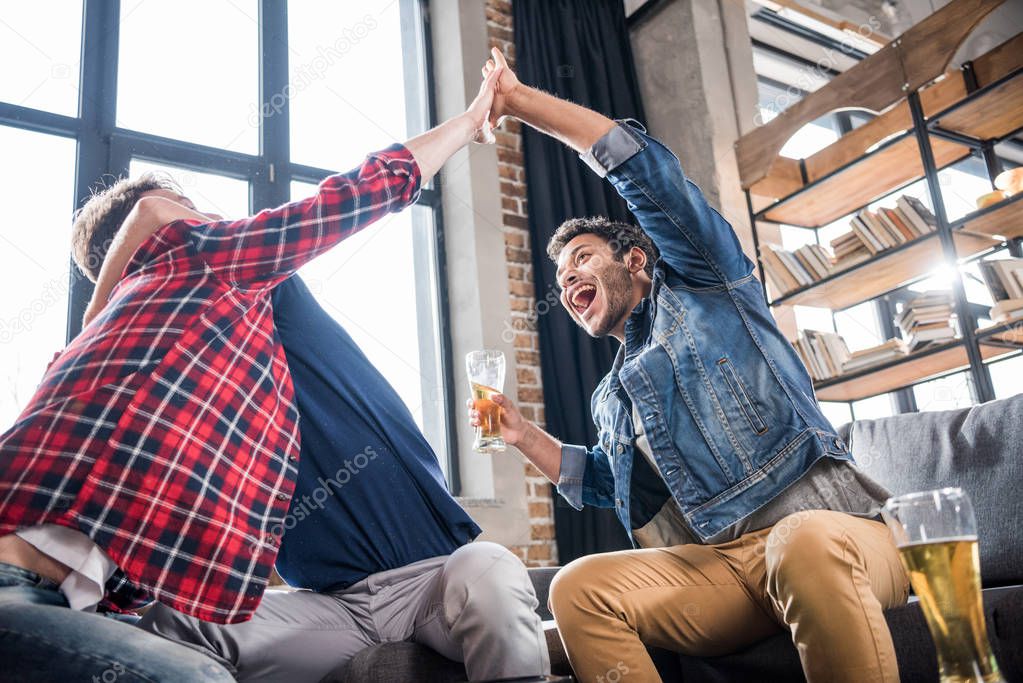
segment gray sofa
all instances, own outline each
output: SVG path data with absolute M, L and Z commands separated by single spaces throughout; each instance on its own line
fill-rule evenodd
M 1023 394 L 1016 397 L 959 410 L 911 414 L 876 420 L 858 421 L 841 429 L 861 467 L 897 494 L 952 485 L 964 488 L 973 500 L 979 528 L 985 610 L 991 643 L 1007 681 L 1023 681 L 1023 499 Z M 804 681 L 797 654 L 787 634 L 779 634 L 739 653 L 717 658 L 698 658 L 651 650 L 664 680 L 693 682 L 764 681 Z M 358 654 L 348 665 L 325 680 L 365 683 L 391 683 L 395 681 L 453 682 L 466 680 L 463 667 L 413 643 L 399 643 L 372 647 Z M 913 602 L 885 614 L 895 642 L 903 683 L 933 682 L 939 679 L 933 645 L 918 605 Z M 546 620 L 552 619 L 546 605 L 549 585 L 557 569 L 530 569 L 540 602 L 539 614 Z M 552 625 L 547 632 L 554 673 L 571 673 L 557 634 Z

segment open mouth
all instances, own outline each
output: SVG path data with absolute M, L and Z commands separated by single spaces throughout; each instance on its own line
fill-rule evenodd
M 570 303 L 579 316 L 583 315 L 587 309 L 588 310 L 596 296 L 597 290 L 594 285 L 584 284 L 577 287 L 573 292 L 570 299 Z

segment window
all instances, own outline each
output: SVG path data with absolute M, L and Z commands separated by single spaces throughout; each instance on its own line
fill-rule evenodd
M 117 112 L 117 126 L 218 148 L 254 154 L 258 152 L 258 118 L 251 115 L 258 110 L 259 93 L 258 3 L 254 0 L 180 0 L 170 3 L 121 0 L 120 7 Z M 154 49 L 154 39 L 160 36 L 174 36 L 165 47 L 177 44 L 181 49 Z
M 1000 399 L 1014 396 L 1020 393 L 1019 377 L 1023 377 L 1023 356 L 1016 356 L 1009 359 L 989 364 L 996 398 Z
M 162 173 L 170 176 L 179 184 L 184 195 L 190 198 L 200 212 L 218 214 L 227 219 L 242 218 L 250 215 L 249 204 L 250 187 L 248 181 L 197 171 L 190 168 L 153 162 L 136 158 L 131 161 L 128 174 L 133 178 L 148 172 Z
M 425 130 L 430 123 L 426 33 L 421 4 L 415 0 L 277 2 L 273 0 L 183 0 L 174 4 L 127 0 L 115 3 L 48 0 L 7 6 L 0 21 L 0 63 L 19 66 L 0 72 L 0 150 L 0 191 L 8 212 L 0 237 L 7 296 L 0 307 L 0 334 L 29 314 L 32 327 L 12 338 L 14 351 L 3 354 L 0 417 L 8 425 L 27 399 L 54 350 L 76 333 L 92 287 L 84 278 L 69 276 L 70 213 L 99 180 L 159 170 L 171 175 L 200 209 L 234 218 L 308 194 L 327 175 L 354 167 L 366 154 Z M 424 188 L 418 206 L 363 231 L 301 270 L 326 308 L 343 324 L 404 399 L 449 473 L 454 444 L 449 346 L 444 335 L 443 254 L 439 253 L 439 197 L 434 187 Z M 42 311 L 33 313 L 47 283 L 63 283 L 59 296 Z M 154 40 L 177 40 L 182 49 L 154 49 Z
M 81 46 L 82 4 L 80 0 L 38 0 L 33 2 L 12 2 L 3 4 L 3 15 L 0 19 L 0 64 L 4 65 L 0 79 L 0 102 L 74 117 L 78 107 L 79 63 Z
M 401 32 L 400 3 L 393 0 L 364 0 L 360 2 L 290 2 L 289 7 L 288 32 L 290 51 L 290 91 L 284 95 L 290 97 L 291 155 L 294 162 L 326 169 L 346 169 L 358 164 L 368 150 L 380 148 L 407 137 L 405 89 L 403 85 L 403 58 Z
M 431 212 L 415 206 L 412 211 L 392 215 L 357 233 L 302 268 L 299 273 L 324 308 L 350 335 L 403 399 L 428 439 L 443 437 L 435 432 L 444 412 L 442 364 L 435 341 L 438 337 L 435 294 L 437 287 L 431 276 L 436 270 L 432 263 Z M 308 197 L 317 190 L 313 183 L 292 182 L 292 199 Z
M 0 300 L 0 347 L 3 359 L 0 382 L 0 431 L 7 430 L 32 394 L 54 353 L 63 348 L 67 325 L 70 267 L 69 250 L 52 247 L 70 242 L 70 215 L 73 208 L 75 143 L 71 139 L 0 126 L 0 146 L 5 152 L 0 159 L 0 203 L 4 208 L 4 218 L 0 233 L 0 288 L 4 293 Z

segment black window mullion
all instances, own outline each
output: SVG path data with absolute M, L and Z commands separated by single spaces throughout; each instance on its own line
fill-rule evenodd
M 110 137 L 115 125 L 120 2 L 116 0 L 84 0 L 79 95 L 79 110 L 80 126 L 77 150 L 75 180 L 75 207 L 80 207 L 89 198 L 91 189 L 97 181 L 110 172 Z M 67 341 L 73 338 L 80 332 L 82 318 L 93 290 L 92 284 L 72 262 L 67 327 Z
M 248 182 L 262 170 L 263 163 L 259 157 L 233 151 L 215 148 L 140 132 L 117 129 L 110 135 L 111 147 L 111 174 L 127 173 L 129 163 L 134 157 L 237 179 Z
M 428 206 L 432 212 L 434 281 L 436 285 L 436 324 L 433 344 L 438 344 L 440 366 L 437 376 L 442 385 L 439 389 L 443 396 L 443 428 L 446 451 L 439 456 L 446 457 L 449 488 L 457 496 L 461 490 L 457 440 L 458 421 L 457 417 L 454 376 L 453 343 L 451 334 L 449 297 L 443 221 L 439 183 L 435 182 L 422 190 L 418 203 Z M 436 124 L 436 113 L 433 98 L 434 89 L 429 4 L 428 0 L 399 0 L 406 100 L 406 124 L 408 136 L 415 135 Z M 423 297 L 424 304 L 430 297 Z
M 287 0 L 261 0 L 259 10 L 259 96 L 260 154 L 263 162 L 253 179 L 252 188 L 253 210 L 279 205 L 290 200 L 290 97 L 287 12 Z

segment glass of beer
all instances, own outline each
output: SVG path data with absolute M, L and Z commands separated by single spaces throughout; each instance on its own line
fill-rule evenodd
M 480 453 L 491 453 L 505 451 L 506 445 L 501 435 L 500 426 L 501 407 L 492 400 L 494 395 L 502 392 L 505 375 L 505 357 L 501 351 L 491 350 L 471 351 L 466 357 L 466 365 L 468 377 L 471 386 L 474 408 L 479 414 L 479 425 L 476 429 L 473 450 Z
M 959 487 L 894 496 L 886 502 L 882 514 L 893 535 L 914 591 L 918 597 L 937 651 L 941 683 L 1003 682 L 988 640 L 981 594 L 977 529 L 971 502 Z

